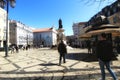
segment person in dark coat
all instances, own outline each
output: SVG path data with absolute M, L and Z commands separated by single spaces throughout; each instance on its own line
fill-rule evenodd
M 66 46 L 62 40 L 61 41 L 58 46 L 58 51 L 60 55 L 59 60 L 59 65 L 61 65 L 61 62 L 63 56 L 63 63 L 66 63 L 65 56 L 67 54 L 67 50 Z
M 113 51 L 112 42 L 108 40 L 106 40 L 106 35 L 107 34 L 103 33 L 99 36 L 99 40 L 96 46 L 96 54 L 99 61 L 99 63 L 101 71 L 102 79 L 100 80 L 105 80 L 105 65 L 106 67 L 106 68 L 109 72 L 113 78 L 114 80 L 118 80 L 115 73 L 113 72 L 111 68 L 110 63 L 112 60 L 114 55 Z
M 19 49 L 17 45 L 15 45 L 16 53 L 20 52 L 19 51 Z
M 86 43 L 87 43 L 88 54 L 91 54 L 92 52 L 91 47 L 92 49 L 91 45 L 91 41 L 89 40 L 88 39 Z

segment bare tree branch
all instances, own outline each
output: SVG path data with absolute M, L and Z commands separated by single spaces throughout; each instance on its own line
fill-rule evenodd
M 80 0 L 80 2 L 82 2 L 86 5 L 93 5 L 95 3 L 99 3 L 100 4 L 105 1 L 109 2 L 107 3 L 112 3 L 113 0 Z
M 104 0 L 100 0 L 99 4 L 98 9 L 100 8 L 101 4 Z

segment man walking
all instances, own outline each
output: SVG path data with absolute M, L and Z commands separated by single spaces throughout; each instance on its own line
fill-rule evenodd
M 58 51 L 60 55 L 59 60 L 59 65 L 61 65 L 61 61 L 63 57 L 63 63 L 66 63 L 65 56 L 67 53 L 67 51 L 66 46 L 62 40 L 61 41 L 58 46 Z
M 96 47 L 96 51 L 97 57 L 98 58 L 101 71 L 102 79 L 100 80 L 105 80 L 105 65 L 106 67 L 106 68 L 109 72 L 113 78 L 114 80 L 118 80 L 115 73 L 113 72 L 111 68 L 110 63 L 112 60 L 114 55 L 115 58 L 113 51 L 112 44 L 112 42 L 106 39 L 106 35 L 107 34 L 103 33 L 99 36 L 98 37 L 99 40 Z

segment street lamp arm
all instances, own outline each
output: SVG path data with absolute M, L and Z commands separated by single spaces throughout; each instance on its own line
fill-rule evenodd
M 9 2 L 10 4 L 10 6 L 13 8 L 14 8 L 16 4 L 16 0 L 0 0 L 0 7 L 5 8 L 5 4 L 6 6 Z M 8 6 L 9 6 L 9 5 L 8 5 Z
M 14 8 L 16 4 L 16 0 L 10 0 L 10 5 L 13 9 Z
M 5 8 L 6 2 L 4 0 L 0 0 L 0 6 L 1 8 Z

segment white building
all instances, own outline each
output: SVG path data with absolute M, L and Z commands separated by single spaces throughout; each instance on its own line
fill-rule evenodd
M 79 36 L 85 33 L 84 28 L 85 28 L 85 24 L 88 22 L 80 22 L 79 24 L 79 28 L 80 32 L 79 30 Z
M 57 43 L 57 31 L 52 27 L 53 28 L 48 28 L 36 29 L 33 31 L 34 37 L 33 43 L 35 47 L 40 47 L 41 45 L 46 47 L 50 46 L 49 47 L 53 45 L 56 45 Z
M 10 42 L 11 44 L 15 44 L 20 46 L 25 45 L 33 45 L 33 35 L 32 28 L 20 22 L 13 20 L 11 20 L 10 23 Z
M 79 23 L 73 23 L 73 27 L 72 25 L 73 31 L 74 36 L 75 35 L 79 35 L 79 31 L 80 33 L 79 28 Z
M 80 22 L 78 23 L 73 23 L 73 27 L 72 25 L 73 29 L 73 32 L 75 36 L 79 36 L 79 35 L 84 33 L 83 28 L 84 27 L 86 22 Z
M 4 44 L 6 40 L 6 11 L 4 9 L 0 8 L 0 48 L 5 46 L 4 45 Z M 9 39 L 8 42 L 9 44 Z M 8 36 L 9 38 L 9 35 Z
M 83 29 L 85 25 L 86 22 L 80 22 L 78 23 L 73 23 L 73 27 L 72 25 L 73 29 L 74 36 L 73 39 L 74 37 L 72 44 L 73 46 L 77 47 L 81 47 L 82 43 L 81 45 L 82 42 L 79 37 L 80 35 L 84 33 Z

